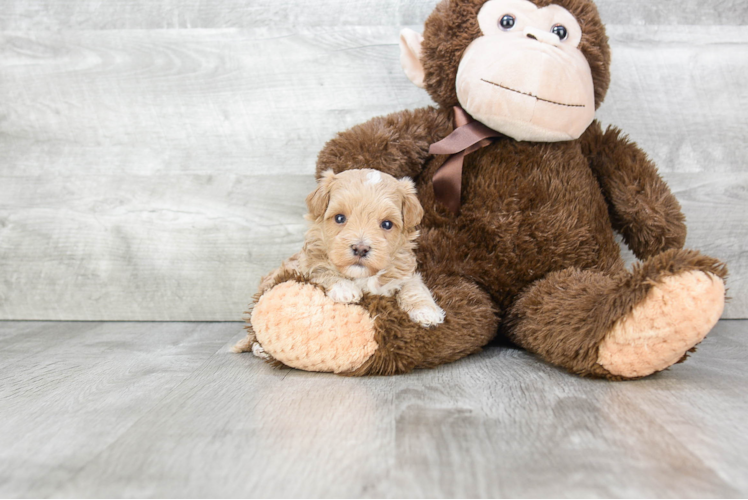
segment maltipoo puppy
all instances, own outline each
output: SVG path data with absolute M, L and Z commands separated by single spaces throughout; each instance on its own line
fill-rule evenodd
M 417 227 L 423 215 L 423 210 L 417 198 L 414 183 L 408 178 L 398 180 L 390 175 L 371 169 L 358 169 L 336 174 L 331 170 L 324 172 L 315 191 L 308 196 L 306 201 L 309 211 L 305 218 L 311 222 L 302 251 L 285 261 L 280 268 L 264 278 L 260 287 L 261 293 L 271 286 L 276 275 L 285 270 L 296 270 L 324 288 L 331 299 L 341 303 L 353 303 L 360 300 L 364 292 L 392 297 L 396 292 L 398 305 L 415 322 L 425 327 L 443 323 L 445 313 L 435 302 L 430 292 L 416 271 L 415 242 L 419 234 Z

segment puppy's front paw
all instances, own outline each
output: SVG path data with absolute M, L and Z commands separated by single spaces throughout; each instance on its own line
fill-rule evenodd
M 331 299 L 336 302 L 345 304 L 358 302 L 362 296 L 362 292 L 353 282 L 346 280 L 342 280 L 335 283 L 327 292 L 327 296 Z
M 437 306 L 432 307 L 423 307 L 412 310 L 408 313 L 411 320 L 419 324 L 424 327 L 428 327 L 437 325 L 443 323 L 445 316 L 445 312 Z

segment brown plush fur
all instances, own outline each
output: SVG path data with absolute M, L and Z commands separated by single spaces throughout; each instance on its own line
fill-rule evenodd
M 454 129 L 451 107 L 457 104 L 454 85 L 456 70 L 465 48 L 480 34 L 475 15 L 486 0 L 451 0 L 441 2 L 425 24 L 423 51 L 426 89 L 440 108 L 432 107 L 375 118 L 338 135 L 319 154 L 317 171 L 374 168 L 398 177 L 413 177 L 425 212 L 417 255 L 420 270 L 447 318 L 443 325 L 427 330 L 408 321 L 393 298 L 365 296 L 362 304 L 376 320 L 378 351 L 352 375 L 403 373 L 419 367 L 431 367 L 476 352 L 498 334 L 539 355 L 542 359 L 581 375 L 618 379 L 596 363 L 599 345 L 611 326 L 644 300 L 649 289 L 664 278 L 680 272 L 698 270 L 724 278 L 727 269 L 716 260 L 682 248 L 686 232 L 680 206 L 643 152 L 614 128 L 604 132 L 595 121 L 579 140 L 553 143 L 518 142 L 504 137 L 464 158 L 461 213 L 456 216 L 435 202 L 431 179 L 446 157 L 428 155 L 428 145 L 447 136 Z M 588 0 L 556 0 L 577 18 L 584 32 L 580 48 L 591 65 L 597 106 L 603 101 L 609 84 L 610 53 L 605 32 L 594 4 Z M 615 229 L 643 262 L 631 271 L 625 270 L 614 234 Z M 550 0 L 531 0 L 542 8 Z
M 645 154 L 613 127 L 609 127 L 604 134 L 598 122 L 594 122 L 580 139 L 582 151 L 598 181 L 606 199 L 613 228 L 624 236 L 629 246 L 638 258 L 643 259 L 654 255 L 668 248 L 679 248 L 684 245 L 686 237 L 685 219 L 678 202 L 671 194 L 669 188 L 656 172 L 654 165 Z
M 581 375 L 608 376 L 596 362 L 597 347 L 610 326 L 643 299 L 652 283 L 679 270 L 703 270 L 724 278 L 724 265 L 711 258 L 685 251 L 677 252 L 685 240 L 684 218 L 677 202 L 645 154 L 613 128 L 604 133 L 595 121 L 580 140 L 556 143 L 532 143 L 503 139 L 466 157 L 463 178 L 462 210 L 457 218 L 435 201 L 430 179 L 445 157 L 428 157 L 415 179 L 425 213 L 418 251 L 419 267 L 428 285 L 434 288 L 436 278 L 453 279 L 461 285 L 450 291 L 431 289 L 448 318 L 460 315 L 476 319 L 469 327 L 444 336 L 448 323 L 429 332 L 428 338 L 395 315 L 386 315 L 379 304 L 377 325 L 388 325 L 379 332 L 377 341 L 402 345 L 402 351 L 380 351 L 355 374 L 386 374 L 447 362 L 479 349 L 493 336 L 482 333 L 498 324 L 496 331 L 548 361 Z M 451 112 L 428 107 L 360 125 L 334 139 L 319 156 L 319 170 L 353 168 L 378 162 L 383 171 L 396 172 L 400 165 L 410 168 L 395 144 L 389 147 L 387 156 L 376 156 L 381 150 L 370 137 L 422 132 L 421 136 L 410 137 L 413 144 L 427 144 L 436 129 L 445 137 L 451 132 Z M 653 258 L 630 272 L 625 270 L 614 234 L 616 228 L 641 259 Z M 449 303 L 463 297 L 469 285 L 477 287 L 471 300 L 452 309 Z M 437 128 L 426 131 L 418 126 L 425 113 Z M 484 319 L 488 303 L 496 318 L 491 322 Z M 447 343 L 437 340 L 443 337 L 454 339 Z
M 552 273 L 533 284 L 514 305 L 507 321 L 507 333 L 512 340 L 545 359 L 582 375 L 606 375 L 605 370 L 597 364 L 598 348 L 604 334 L 608 332 L 616 321 L 631 312 L 635 306 L 643 301 L 651 288 L 666 277 L 693 270 L 709 272 L 723 279 L 727 275 L 725 266 L 714 259 L 702 255 L 694 251 L 672 249 L 657 255 L 643 263 L 637 264 L 631 272 L 624 271 L 614 275 L 573 268 Z
M 429 368 L 458 359 L 481 350 L 496 334 L 497 321 L 495 307 L 478 286 L 468 280 L 455 276 L 430 274 L 425 280 L 436 301 L 447 312 L 444 323 L 434 328 L 426 329 L 417 327 L 397 306 L 396 302 L 386 297 L 365 296 L 362 304 L 368 311 L 370 316 L 375 318 L 375 340 L 380 347 L 366 363 L 350 374 L 358 376 L 371 374 L 390 375 L 409 372 L 416 368 Z

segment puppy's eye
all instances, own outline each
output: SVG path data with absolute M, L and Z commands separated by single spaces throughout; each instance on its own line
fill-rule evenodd
M 341 214 L 337 214 L 335 217 L 335 222 L 338 224 L 342 224 L 346 222 L 346 218 L 345 215 Z
M 505 30 L 509 30 L 513 28 L 514 27 L 516 18 L 510 14 L 506 14 L 500 19 L 499 23 L 500 27 Z
M 386 220 L 381 223 L 381 227 L 386 230 L 388 230 L 392 229 L 393 225 L 392 221 Z

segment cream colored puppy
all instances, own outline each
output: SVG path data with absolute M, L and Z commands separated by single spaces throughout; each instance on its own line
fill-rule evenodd
M 416 228 L 424 213 L 417 198 L 413 182 L 409 179 L 398 180 L 391 176 L 372 169 L 358 169 L 336 174 L 331 170 L 324 172 L 315 191 L 307 197 L 309 228 L 302 251 L 285 261 L 280 268 L 264 278 L 260 288 L 261 293 L 271 286 L 276 275 L 285 270 L 295 270 L 326 289 L 328 297 L 337 302 L 344 303 L 358 302 L 364 292 L 386 296 L 397 294 L 398 305 L 415 322 L 425 327 L 443 323 L 445 313 L 436 303 L 416 270 L 415 241 L 419 234 Z

